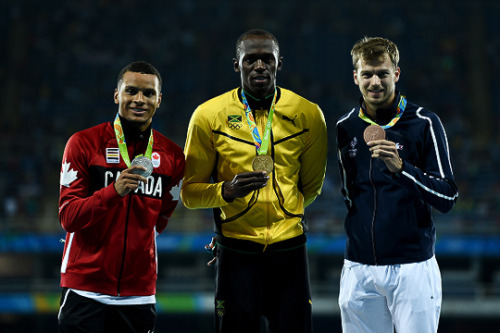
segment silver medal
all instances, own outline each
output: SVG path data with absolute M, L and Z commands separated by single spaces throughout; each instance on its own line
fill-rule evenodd
M 133 171 L 134 174 L 138 174 L 146 178 L 150 176 L 151 175 L 153 170 L 153 166 L 152 161 L 148 158 L 144 156 L 138 156 L 140 157 L 136 157 L 131 163 L 131 166 L 136 165 L 138 165 L 142 166 L 146 168 L 146 170 L 137 169 Z

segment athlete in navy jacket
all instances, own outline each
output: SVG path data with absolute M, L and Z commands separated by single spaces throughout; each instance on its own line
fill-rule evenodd
M 446 133 L 437 115 L 409 101 L 394 87 L 400 76 L 399 53 L 395 44 L 384 38 L 364 38 L 355 45 L 351 51 L 354 66 L 353 77 L 362 94 L 360 105 L 339 119 L 337 125 L 338 162 L 343 184 L 342 190 L 348 210 L 345 225 L 347 240 L 339 301 L 344 332 L 391 332 L 395 325 L 397 332 L 437 332 L 441 303 L 441 277 L 434 254 L 436 234 L 431 212 L 433 207 L 445 213 L 455 205 L 458 194 L 451 166 Z M 385 133 L 385 137 L 365 142 L 364 130 L 371 125 L 380 125 L 374 129 Z

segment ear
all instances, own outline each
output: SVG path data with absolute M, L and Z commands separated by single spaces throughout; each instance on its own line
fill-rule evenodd
M 277 69 L 279 72 L 282 68 L 283 64 L 283 58 L 281 55 L 278 59 L 277 65 Z
M 115 104 L 119 104 L 118 93 L 118 89 L 115 89 L 114 92 L 114 100 Z
M 359 84 L 357 77 L 357 71 L 355 70 L 353 70 L 353 78 L 356 85 L 360 85 Z
M 160 93 L 158 97 L 157 109 L 158 107 L 159 109 L 162 99 L 162 93 Z
M 397 82 L 399 79 L 401 72 L 400 68 L 398 67 L 396 67 L 395 72 L 394 82 Z
M 235 72 L 239 73 L 240 71 L 239 64 L 239 60 L 235 58 L 233 58 L 233 67 L 235 71 Z

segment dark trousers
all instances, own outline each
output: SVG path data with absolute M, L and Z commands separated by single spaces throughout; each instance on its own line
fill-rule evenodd
M 215 311 L 215 331 L 219 333 L 258 333 L 262 332 L 283 333 L 308 333 L 312 332 L 311 297 L 306 245 L 294 249 L 283 251 L 271 251 L 254 254 L 242 253 L 218 246 L 217 253 L 217 265 Z M 262 322 L 268 327 L 261 327 Z
M 82 333 L 86 332 L 91 333 L 117 332 L 126 333 L 150 333 L 154 332 L 156 319 L 156 313 L 155 304 L 137 305 L 107 305 L 79 295 L 64 287 L 62 294 L 60 311 L 58 316 L 59 332 L 64 333 Z

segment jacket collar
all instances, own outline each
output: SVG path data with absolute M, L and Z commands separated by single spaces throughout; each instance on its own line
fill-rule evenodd
M 148 141 L 150 136 L 151 130 L 151 123 L 150 125 L 146 130 L 142 132 L 135 126 L 129 121 L 119 115 L 120 120 L 124 133 L 126 142 L 133 141 Z

